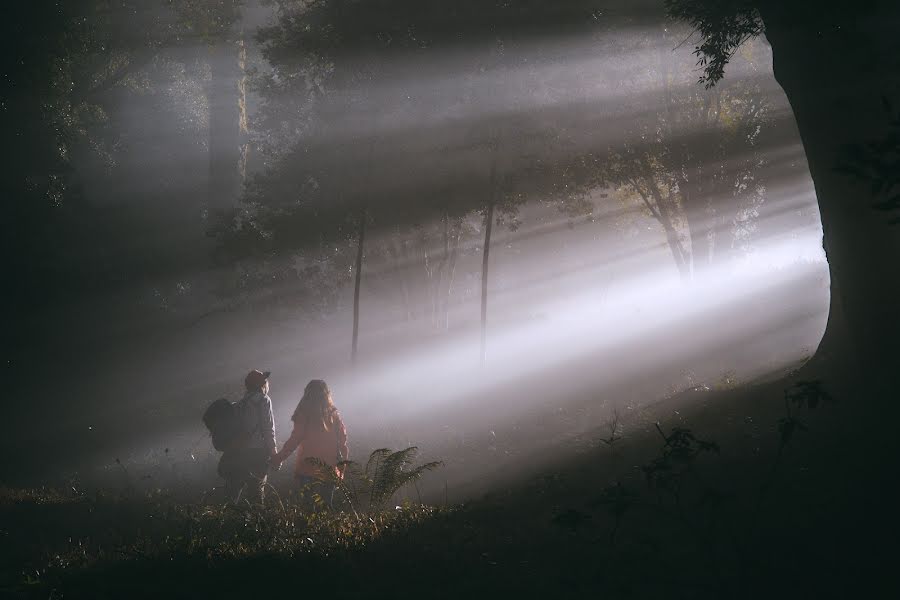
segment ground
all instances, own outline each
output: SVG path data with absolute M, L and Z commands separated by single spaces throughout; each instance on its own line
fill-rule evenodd
M 535 597 L 561 593 L 585 593 L 616 598 L 853 597 L 887 597 L 895 546 L 897 486 L 893 471 L 897 442 L 888 433 L 891 425 L 862 409 L 857 398 L 837 397 L 814 409 L 785 402 L 784 389 L 797 391 L 796 380 L 781 380 L 764 385 L 712 392 L 695 391 L 667 399 L 622 422 L 622 439 L 610 442 L 609 429 L 599 428 L 561 462 L 549 458 L 537 470 L 495 492 L 463 504 L 428 507 L 409 502 L 381 514 L 356 516 L 346 512 L 311 512 L 288 496 L 264 509 L 237 509 L 206 501 L 175 501 L 165 490 L 153 494 L 71 490 L 5 490 L 0 504 L 3 526 L 2 591 L 8 597 L 236 597 L 245 594 L 316 591 L 335 597 L 393 597 L 420 594 L 429 597 Z M 795 428 L 783 446 L 788 409 Z

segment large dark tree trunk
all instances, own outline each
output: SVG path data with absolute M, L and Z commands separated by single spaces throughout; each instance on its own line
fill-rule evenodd
M 882 98 L 892 99 L 895 109 L 900 107 L 897 60 L 900 50 L 896 28 L 899 10 L 892 8 L 893 15 L 843 15 L 840 30 L 823 19 L 797 10 L 794 15 L 778 1 L 761 5 L 767 36 L 773 48 L 775 77 L 787 94 L 796 119 L 816 191 L 824 233 L 824 246 L 831 274 L 832 296 L 828 325 L 817 354 L 835 363 L 864 365 L 867 379 L 877 378 L 877 389 L 883 390 L 896 379 L 900 323 L 900 283 L 897 276 L 900 245 L 900 229 L 888 225 L 885 214 L 871 208 L 875 199 L 868 188 L 835 170 L 845 146 L 885 138 L 888 119 Z M 842 320 L 846 323 L 848 340 L 843 339 L 841 328 Z

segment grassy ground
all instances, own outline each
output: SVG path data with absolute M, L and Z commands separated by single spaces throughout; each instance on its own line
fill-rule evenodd
M 3 490 L 0 499 L 3 548 L 0 554 L 0 596 L 18 598 L 187 598 L 317 592 L 332 597 L 544 597 L 560 593 L 625 598 L 892 597 L 896 557 L 897 443 L 889 420 L 862 409 L 856 397 L 809 408 L 813 396 L 792 386 L 793 399 L 784 397 L 786 383 L 672 399 L 596 431 L 589 446 L 563 460 L 535 457 L 538 472 L 476 501 L 452 507 L 405 506 L 370 515 L 312 511 L 293 497 L 253 510 L 200 502 L 184 503 L 162 493 L 121 495 L 73 490 Z

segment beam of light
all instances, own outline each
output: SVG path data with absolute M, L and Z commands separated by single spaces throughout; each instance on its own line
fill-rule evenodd
M 408 442 L 439 453 L 441 427 L 464 428 L 472 426 L 474 414 L 500 428 L 537 406 L 562 406 L 571 398 L 587 395 L 600 406 L 628 386 L 641 388 L 640 402 L 651 403 L 667 393 L 697 383 L 713 383 L 727 374 L 730 380 L 750 380 L 774 373 L 811 355 L 827 315 L 827 269 L 821 245 L 821 229 L 812 226 L 761 240 L 755 249 L 740 259 L 715 266 L 686 286 L 679 278 L 667 249 L 658 244 L 598 255 L 595 237 L 586 227 L 579 238 L 549 222 L 497 237 L 496 278 L 491 290 L 487 365 L 479 366 L 476 295 L 454 305 L 450 331 L 414 340 L 402 332 L 410 325 L 383 316 L 396 300 L 365 298 L 362 346 L 365 360 L 351 369 L 346 366 L 346 338 L 332 329 L 323 344 L 308 338 L 274 340 L 265 336 L 254 342 L 250 360 L 276 372 L 273 395 L 281 440 L 287 433 L 289 418 L 308 378 L 326 378 L 357 442 L 370 439 L 373 445 L 385 444 L 386 431 L 405 431 Z M 810 201 L 810 185 L 789 181 L 771 193 L 782 198 L 778 206 L 771 206 L 765 216 L 776 220 Z M 138 449 L 179 444 L 196 447 L 197 425 L 154 439 L 141 440 L 119 453 L 138 462 L 146 460 Z M 206 361 L 203 374 L 193 369 L 190 376 L 199 382 L 187 390 L 194 396 L 203 395 L 204 378 L 226 377 L 229 368 L 225 363 Z M 568 259 L 581 259 L 559 274 L 560 257 L 541 255 L 545 238 L 566 239 Z M 501 251 L 518 236 L 537 251 L 521 256 Z M 390 277 L 389 270 L 372 276 Z M 804 200 L 786 192 L 801 192 Z
M 274 371 L 273 395 L 282 442 L 292 412 L 308 378 L 327 379 L 355 439 L 380 444 L 378 436 L 389 428 L 406 431 L 412 443 L 436 446 L 434 433 L 447 424 L 471 426 L 484 417 L 501 427 L 535 406 L 561 404 L 584 392 L 602 403 L 606 392 L 634 384 L 646 392 L 641 400 L 651 402 L 673 387 L 712 381 L 726 371 L 739 381 L 764 376 L 811 354 L 826 319 L 828 283 L 818 224 L 762 240 L 739 260 L 712 267 L 687 285 L 680 281 L 662 237 L 653 237 L 657 224 L 644 220 L 639 244 L 600 247 L 587 242 L 598 235 L 574 234 L 560 254 L 543 254 L 541 243 L 569 235 L 560 221 L 527 226 L 516 234 L 499 234 L 495 237 L 489 307 L 488 362 L 479 366 L 477 282 L 462 279 L 462 272 L 477 273 L 477 241 L 462 248 L 461 266 L 450 331 L 424 337 L 396 319 L 397 296 L 363 297 L 362 363 L 348 368 L 346 311 L 333 316 L 315 335 L 288 320 L 259 333 L 246 324 L 227 323 L 228 332 L 219 332 L 213 355 L 194 360 L 200 352 L 187 341 L 142 376 L 154 381 L 161 371 L 182 397 L 214 399 L 247 368 L 259 366 Z M 336 145 L 365 136 L 417 137 L 413 143 L 446 173 L 485 165 L 439 148 L 445 141 L 460 142 L 465 127 L 523 115 L 533 127 L 565 115 L 569 126 L 582 124 L 570 154 L 622 141 L 594 119 L 600 114 L 621 124 L 644 118 L 662 89 L 662 80 L 646 68 L 672 49 L 661 41 L 634 43 L 645 31 L 627 31 L 599 42 L 584 38 L 542 41 L 543 60 L 506 69 L 502 86 L 493 71 L 471 74 L 474 56 L 431 53 L 424 59 L 410 57 L 394 66 L 395 76 L 379 80 L 366 90 L 367 109 L 382 109 L 374 119 L 371 110 L 340 112 L 321 132 L 321 143 Z M 761 212 L 775 219 L 816 204 L 808 178 L 770 192 Z M 121 456 L 145 456 L 147 448 L 172 447 L 176 438 L 189 448 L 200 433 L 198 415 L 191 413 L 194 424 L 129 442 Z M 766 68 L 761 76 L 740 60 L 728 76 L 756 84 L 771 97 L 777 86 Z M 122 416 L 162 404 L 158 396 L 146 392 L 121 410 Z M 803 160 L 796 144 L 777 148 L 767 157 L 774 163 Z M 396 277 L 397 266 L 366 265 L 367 277 Z M 467 103 L 453 101 L 462 86 L 470 86 L 478 100 Z M 774 94 L 774 116 L 790 114 L 783 96 Z M 357 90 L 337 90 L 332 97 L 338 107 Z M 691 77 L 675 85 L 675 92 L 687 91 L 695 82 Z M 506 244 L 522 246 L 522 256 L 503 252 Z M 515 52 L 540 54 L 524 44 Z M 696 370 L 690 378 L 674 375 L 686 369 Z M 199 334 L 184 334 L 200 348 Z M 758 61 L 770 63 L 767 48 Z M 548 83 L 538 90 L 531 87 L 535 81 Z M 109 463 L 109 448 L 101 459 Z M 197 400 L 188 410 L 199 411 Z
M 517 302 L 513 293 L 495 298 L 491 314 L 494 322 L 489 332 L 488 363 L 480 369 L 473 336 L 460 335 L 432 343 L 425 349 L 391 355 L 389 359 L 376 360 L 357 372 L 339 375 L 333 382 L 351 417 L 366 421 L 389 412 L 392 419 L 416 416 L 477 397 L 485 410 L 489 407 L 492 388 L 544 372 L 565 371 L 565 365 L 590 357 L 597 362 L 594 372 L 584 375 L 598 384 L 620 383 L 623 376 L 635 376 L 682 356 L 703 354 L 703 350 L 714 346 L 748 344 L 766 317 L 747 313 L 686 338 L 678 335 L 681 322 L 702 321 L 705 315 L 721 313 L 729 306 L 753 307 L 769 299 L 773 291 L 785 289 L 793 279 L 812 277 L 827 287 L 822 254 L 812 249 L 819 239 L 812 237 L 787 240 L 758 251 L 740 265 L 721 267 L 687 288 L 670 269 L 644 272 L 611 291 L 603 283 L 565 291 L 555 301 L 530 308 L 549 317 L 518 323 L 504 323 L 500 316 L 509 304 Z M 614 356 L 623 347 L 648 349 L 623 372 Z M 501 410 L 515 411 L 524 408 L 530 401 L 527 390 L 515 404 L 503 398 Z M 758 377 L 765 364 L 737 366 L 740 377 Z M 824 321 L 822 301 L 807 304 L 802 299 L 799 304 Z M 566 383 L 557 386 L 560 398 L 566 397 Z M 377 338 L 367 342 L 378 345 Z

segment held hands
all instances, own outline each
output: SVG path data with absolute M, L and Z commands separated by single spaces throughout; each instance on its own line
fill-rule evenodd
M 282 462 L 281 458 L 277 452 L 273 450 L 270 455 L 268 460 L 270 468 L 276 471 L 280 470 Z

